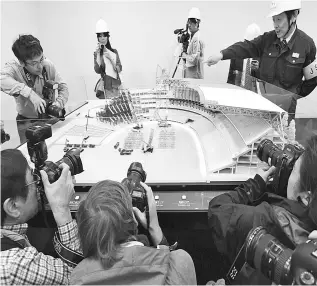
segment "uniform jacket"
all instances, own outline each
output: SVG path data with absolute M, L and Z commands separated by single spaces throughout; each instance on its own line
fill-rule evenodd
M 277 38 L 275 31 L 267 32 L 251 41 L 238 42 L 227 48 L 222 50 L 223 60 L 229 59 L 260 58 L 259 75 L 260 79 L 279 87 L 297 94 L 303 97 L 307 96 L 313 91 L 317 84 L 317 77 L 302 81 L 303 75 L 303 68 L 314 62 L 316 55 L 316 47 L 313 39 L 302 31 L 296 28 L 294 33 L 286 47 L 282 48 L 280 39 Z
M 197 31 L 190 40 L 189 45 L 187 49 L 186 63 L 185 78 L 190 78 L 203 79 L 204 77 L 203 63 L 204 55 L 204 42 L 202 41 L 200 31 Z
M 10 95 L 14 96 L 16 101 L 16 108 L 18 113 L 23 116 L 27 118 L 38 118 L 38 113 L 29 99 L 30 93 L 34 90 L 41 98 L 44 84 L 44 79 L 42 75 L 37 76 L 33 87 L 28 87 L 28 81 L 23 68 L 17 60 L 13 60 L 7 63 L 6 63 L 0 74 L 1 91 Z M 68 88 L 66 83 L 57 71 L 53 63 L 49 59 L 45 58 L 43 62 L 43 66 L 45 67 L 47 73 L 48 79 L 53 81 L 58 82 L 58 95 L 56 100 L 63 109 L 68 99 L 69 95 Z
M 163 249 L 159 249 L 137 245 L 135 246 L 120 248 L 119 254 L 122 258 L 115 262 L 111 268 L 104 269 L 102 265 L 98 260 L 86 258 L 74 269 L 71 275 L 70 283 L 78 285 L 90 284 L 113 285 L 190 285 L 197 284 L 194 265 L 192 259 L 188 253 L 183 250 L 178 250 L 170 252 L 168 247 L 164 246 L 159 246 Z

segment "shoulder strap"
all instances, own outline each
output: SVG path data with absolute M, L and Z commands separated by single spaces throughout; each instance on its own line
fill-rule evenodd
M 1 239 L 1 251 L 9 250 L 13 248 L 18 248 L 23 249 L 22 245 L 20 244 L 16 241 L 12 240 L 5 236 L 2 236 Z

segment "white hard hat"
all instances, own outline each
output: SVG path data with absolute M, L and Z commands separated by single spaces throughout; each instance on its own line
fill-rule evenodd
M 194 18 L 200 20 L 201 20 L 200 10 L 198 8 L 194 7 L 189 11 L 188 19 L 189 18 Z
M 271 2 L 270 9 L 270 11 L 268 17 L 272 17 L 280 14 L 286 11 L 301 9 L 301 0 L 281 0 L 275 1 L 277 0 Z
M 249 25 L 246 30 L 245 33 L 244 39 L 248 40 L 249 41 L 250 41 L 257 37 L 261 34 L 260 29 L 258 25 L 254 23 L 253 23 Z
M 104 33 L 109 32 L 108 26 L 106 22 L 102 19 L 101 19 L 97 21 L 96 26 L 96 33 Z

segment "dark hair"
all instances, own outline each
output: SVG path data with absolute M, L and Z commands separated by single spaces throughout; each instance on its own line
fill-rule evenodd
M 199 20 L 201 19 L 192 18 L 188 18 L 188 22 L 189 21 L 195 24 L 198 24 L 198 29 L 199 27 L 199 25 L 201 21 Z
M 42 55 L 43 51 L 40 42 L 38 39 L 31 35 L 19 35 L 19 38 L 14 42 L 12 46 L 12 50 L 14 54 L 20 61 L 24 62 L 27 60 L 31 60 L 36 56 Z
M 113 52 L 115 52 L 111 45 L 109 38 L 110 36 L 109 32 L 105 32 L 107 33 L 97 33 L 97 39 L 99 43 L 99 39 L 98 39 L 100 34 L 106 34 L 104 35 L 108 38 L 107 43 L 105 46 L 106 46 L 106 48 Z
M 288 22 L 290 22 L 291 18 L 297 14 L 294 13 L 298 10 L 298 15 L 300 11 L 299 9 L 294 9 L 296 10 L 293 10 L 285 11 L 286 17 L 287 15 Z
M 85 200 L 80 205 L 77 214 L 78 231 L 84 257 L 93 257 L 99 260 L 105 268 L 111 267 L 116 260 L 120 258 L 117 252 L 120 246 L 120 244 L 131 240 L 135 240 L 134 236 L 137 231 L 137 225 L 134 220 L 132 205 L 132 199 L 127 189 L 120 183 L 114 181 L 106 180 L 98 183 L 91 188 Z
M 19 150 L 15 149 L 8 149 L 1 151 L 1 225 L 3 224 L 6 214 L 3 208 L 3 204 L 7 198 L 14 198 L 18 197 L 27 198 L 28 192 L 28 188 L 25 188 L 26 182 L 26 173 L 29 166 L 27 161 L 23 154 Z

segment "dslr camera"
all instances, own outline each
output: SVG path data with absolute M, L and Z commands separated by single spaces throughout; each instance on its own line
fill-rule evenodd
M 296 161 L 301 155 L 304 151 L 304 149 L 298 145 L 286 144 L 283 150 L 276 146 L 272 141 L 268 139 L 263 139 L 260 143 L 257 148 L 257 155 L 260 160 L 266 162 L 271 166 L 275 166 L 276 168 L 272 183 L 271 182 L 272 191 L 278 195 L 286 197 L 287 193 L 287 188 L 288 180 L 293 169 L 294 165 Z
M 317 241 L 313 240 L 309 240 L 297 246 L 294 251 L 286 247 L 270 234 L 262 226 L 252 229 L 248 235 L 245 244 L 245 261 L 252 267 L 258 270 L 277 285 L 316 285 L 317 271 Z
M 132 198 L 132 205 L 138 208 L 142 213 L 146 210 L 148 206 L 148 202 L 146 193 L 145 189 L 141 186 L 140 181 L 145 182 L 146 178 L 146 173 L 143 168 L 141 163 L 137 162 L 132 162 L 127 172 L 127 177 L 121 181 L 122 184 L 127 187 Z
M 27 128 L 25 135 L 26 135 L 28 152 L 31 160 L 35 166 L 35 173 L 41 179 L 40 170 L 43 170 L 47 173 L 50 184 L 54 182 L 60 177 L 62 171 L 59 167 L 60 164 L 64 162 L 69 166 L 70 170 L 72 176 L 83 172 L 83 165 L 80 157 L 81 149 L 77 148 L 73 148 L 64 154 L 63 158 L 56 162 L 46 161 L 48 157 L 47 145 L 44 141 L 52 136 L 52 132 L 51 125 L 46 123 L 39 123 Z M 44 203 L 48 203 L 46 198 L 42 181 L 39 181 L 38 185 L 38 189 L 40 192 L 41 197 L 44 201 Z
M 44 115 L 40 114 L 40 119 L 42 117 L 41 116 L 50 115 L 50 116 L 58 118 L 63 119 L 65 115 L 65 109 L 58 106 L 52 104 L 55 102 L 55 92 L 58 88 L 58 83 L 55 82 L 51 80 L 46 80 L 43 87 L 42 91 L 43 99 L 45 100 L 46 104 L 46 108 L 45 113 Z

